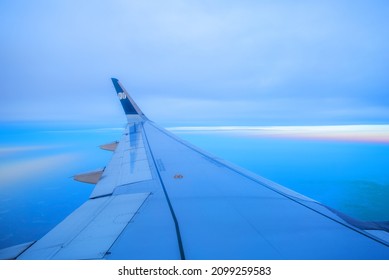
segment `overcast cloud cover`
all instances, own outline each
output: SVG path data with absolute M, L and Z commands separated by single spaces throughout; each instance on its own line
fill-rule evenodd
M 1 94 L 0 121 L 42 121 L 116 123 L 125 122 L 109 78 L 116 77 L 121 81 L 149 118 L 164 125 L 279 125 L 376 124 L 389 123 L 389 1 L 247 1 L 191 1 L 187 0 L 143 1 L 73 1 L 16 1 L 0 1 L 0 90 Z

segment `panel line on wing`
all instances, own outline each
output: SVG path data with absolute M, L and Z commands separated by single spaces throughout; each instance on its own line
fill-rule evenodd
M 157 163 L 155 159 L 152 151 L 150 147 L 148 139 L 144 129 L 143 129 L 145 140 L 149 149 L 150 154 L 155 167 L 156 172 L 158 176 L 167 202 L 169 207 L 170 212 L 174 222 L 176 233 L 180 254 L 181 259 L 184 260 L 186 259 L 180 230 L 178 221 L 168 194 L 159 171 Z

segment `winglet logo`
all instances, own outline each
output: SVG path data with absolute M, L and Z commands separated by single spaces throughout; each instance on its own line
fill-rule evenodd
M 119 99 L 121 100 L 126 99 L 126 94 L 123 92 L 119 92 L 118 95 Z

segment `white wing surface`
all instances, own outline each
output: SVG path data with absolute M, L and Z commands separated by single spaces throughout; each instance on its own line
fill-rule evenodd
M 101 147 L 114 152 L 112 158 L 105 169 L 76 177 L 96 184 L 89 200 L 38 241 L 0 250 L 0 258 L 35 259 L 389 259 L 389 236 L 387 223 L 367 223 L 354 220 L 319 203 L 263 178 L 218 159 L 180 139 L 148 120 L 117 79 L 112 80 L 127 117 L 128 124 L 119 142 L 111 143 Z

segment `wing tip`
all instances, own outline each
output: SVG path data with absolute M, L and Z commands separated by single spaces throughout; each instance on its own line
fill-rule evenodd
M 137 105 L 132 99 L 117 78 L 112 77 L 111 79 L 123 108 L 126 115 L 129 116 L 135 116 L 133 115 L 140 116 L 145 116 Z

